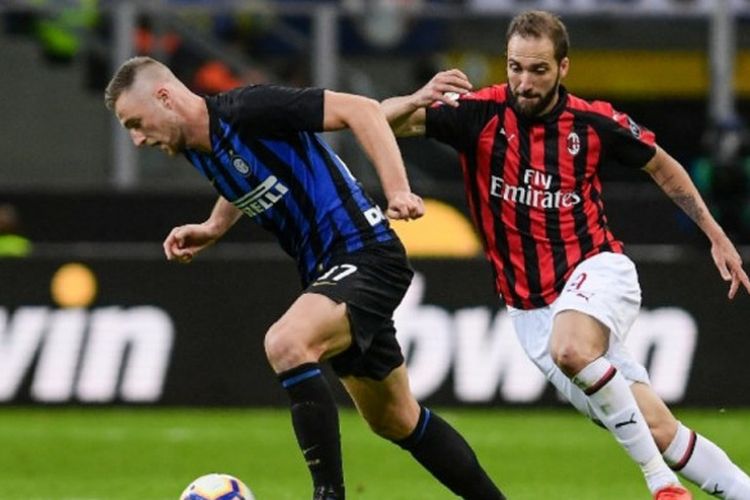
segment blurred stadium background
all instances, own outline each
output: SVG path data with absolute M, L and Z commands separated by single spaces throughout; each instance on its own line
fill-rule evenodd
M 465 71 L 477 87 L 504 80 L 504 30 L 512 15 L 525 8 L 546 8 L 563 15 L 573 43 L 567 88 L 584 98 L 608 100 L 656 133 L 658 142 L 685 166 L 747 261 L 750 253 L 750 0 L 341 0 L 337 1 L 81 0 L 0 1 L 0 117 L 0 364 L 0 498 L 173 498 L 189 480 L 212 469 L 229 469 L 255 487 L 261 500 L 305 497 L 307 477 L 293 443 L 283 395 L 262 355 L 262 334 L 298 292 L 294 267 L 262 230 L 244 222 L 190 267 L 167 265 L 160 242 L 174 225 L 203 220 L 215 201 L 213 190 L 183 159 L 169 159 L 156 152 L 137 152 L 103 105 L 102 91 L 114 69 L 126 58 L 141 53 L 165 61 L 197 92 L 214 93 L 246 82 L 320 86 L 382 98 L 415 91 L 438 70 L 455 66 Z M 502 307 L 493 298 L 490 274 L 469 225 L 455 153 L 434 142 L 417 139 L 400 141 L 414 190 L 430 201 L 426 219 L 400 228 L 419 274 L 397 318 L 415 392 L 426 404 L 442 406 L 474 443 L 491 472 L 514 498 L 642 498 L 641 480 L 612 441 L 568 410 L 523 357 Z M 710 257 L 705 239 L 642 172 L 602 171 L 610 224 L 639 266 L 645 306 L 628 342 L 650 370 L 655 388 L 684 418 L 723 445 L 745 470 L 750 469 L 750 363 L 750 299 L 744 292 L 731 304 Z M 448 498 L 398 452 L 380 443 L 347 411 L 342 426 L 354 483 L 351 498 Z M 328 137 L 368 190 L 380 197 L 377 178 L 348 133 Z M 397 463 L 370 485 L 362 447 L 380 463 Z M 596 469 L 597 481 L 572 480 L 580 469 Z M 376 488 L 393 474 L 404 492 Z

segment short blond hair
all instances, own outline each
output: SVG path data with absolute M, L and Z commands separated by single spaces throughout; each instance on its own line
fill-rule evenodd
M 108 109 L 113 110 L 116 102 L 120 95 L 132 86 L 136 78 L 144 68 L 150 68 L 169 69 L 160 62 L 150 57 L 144 56 L 130 58 L 122 64 L 111 79 L 106 88 L 104 94 L 105 105 Z

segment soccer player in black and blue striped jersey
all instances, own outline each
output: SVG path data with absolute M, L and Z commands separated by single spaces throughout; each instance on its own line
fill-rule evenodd
M 105 102 L 128 131 L 135 145 L 158 147 L 170 155 L 183 154 L 212 184 L 221 195 L 206 222 L 175 227 L 163 242 L 167 259 L 185 263 L 224 234 L 244 214 L 276 235 L 283 249 L 296 260 L 304 291 L 265 335 L 265 352 L 290 400 L 293 427 L 314 482 L 313 500 L 344 499 L 344 484 L 337 408 L 319 364 L 328 360 L 372 430 L 404 448 L 456 495 L 471 500 L 493 500 L 505 498 L 481 467 L 471 447 L 446 421 L 418 403 L 410 391 L 403 355 L 396 339 L 392 316 L 413 277 L 403 247 L 388 223 L 387 217 L 407 220 L 421 217 L 424 210 L 421 198 L 411 192 L 398 146 L 378 102 L 364 97 L 320 89 L 255 85 L 204 98 L 191 92 L 167 67 L 151 58 L 139 57 L 124 62 L 105 91 Z M 371 200 L 341 160 L 316 132 L 337 130 L 349 127 L 375 166 L 389 205 L 385 213 Z

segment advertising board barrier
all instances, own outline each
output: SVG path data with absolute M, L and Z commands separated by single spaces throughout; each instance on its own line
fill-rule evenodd
M 108 404 L 269 406 L 286 404 L 286 398 L 265 358 L 262 335 L 299 294 L 299 284 L 294 265 L 286 259 L 199 260 L 185 267 L 153 259 L 96 259 L 82 263 L 93 278 L 94 292 L 89 302 L 63 306 L 60 291 L 74 292 L 81 282 L 58 282 L 67 259 L 0 260 L 0 404 Z M 558 395 L 522 353 L 506 311 L 494 295 L 489 267 L 482 259 L 429 259 L 412 261 L 417 275 L 395 318 L 406 357 L 413 390 L 421 401 L 434 405 L 559 405 Z M 750 406 L 750 365 L 745 358 L 750 349 L 750 299 L 742 289 L 733 303 L 726 299 L 727 289 L 706 253 L 705 260 L 638 264 L 643 293 L 643 308 L 626 341 L 632 353 L 648 367 L 655 390 L 670 404 L 696 406 Z M 338 398 L 346 398 L 336 383 Z

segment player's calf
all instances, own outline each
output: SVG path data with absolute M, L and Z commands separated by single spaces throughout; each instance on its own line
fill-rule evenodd
M 658 449 L 642 414 L 626 380 L 606 358 L 601 357 L 581 370 L 572 380 L 588 397 L 591 405 L 595 408 L 597 416 L 627 452 L 640 466 L 650 491 L 654 493 L 665 487 L 679 484 L 677 477 L 667 466 Z
M 714 443 L 681 424 L 672 442 L 664 453 L 664 457 L 671 468 L 700 487 L 704 491 L 713 496 L 730 500 L 739 500 L 750 499 L 750 477 L 732 462 L 728 455 Z
M 338 414 L 337 408 L 328 384 L 322 373 L 321 366 L 316 363 L 307 363 L 283 372 L 278 375 L 283 388 L 287 391 L 290 401 L 292 421 L 297 440 L 311 475 L 315 489 L 314 500 L 344 500 L 344 485 Z
M 471 447 L 455 429 L 437 415 L 425 407 L 421 407 L 420 416 L 416 426 L 410 435 L 403 439 L 394 442 L 407 451 L 435 477 L 455 494 L 467 500 L 504 500 L 505 497 L 484 471 Z

